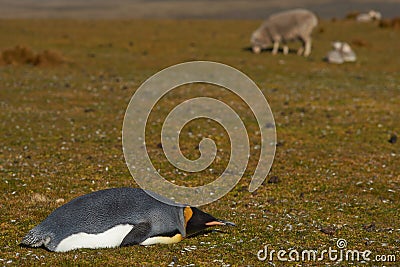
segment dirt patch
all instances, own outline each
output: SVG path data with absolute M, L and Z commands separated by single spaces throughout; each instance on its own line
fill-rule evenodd
M 67 60 L 60 52 L 53 50 L 45 50 L 41 52 L 36 53 L 29 47 L 22 45 L 17 45 L 17 46 L 3 50 L 0 55 L 0 65 L 22 65 L 27 64 L 35 66 L 54 66 L 62 64 L 67 62 Z
M 354 38 L 351 42 L 351 44 L 355 45 L 353 46 L 362 47 L 368 47 L 369 45 L 369 43 L 363 39 L 357 38 L 355 40 Z
M 360 13 L 359 11 L 352 11 L 348 13 L 347 13 L 345 17 L 346 19 L 351 20 L 355 20 Z

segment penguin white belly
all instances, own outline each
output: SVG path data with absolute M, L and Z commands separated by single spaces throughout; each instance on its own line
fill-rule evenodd
M 93 248 L 91 249 L 100 248 L 105 248 L 118 247 L 122 242 L 126 235 L 132 230 L 133 226 L 128 224 L 123 225 L 118 225 L 104 232 L 96 234 L 90 234 L 82 232 L 72 235 L 62 240 L 57 246 L 55 252 L 64 252 L 80 248 Z
M 140 245 L 145 245 L 145 246 L 149 245 L 158 244 L 171 244 L 180 242 L 183 239 L 181 234 L 176 234 L 175 236 L 171 237 L 159 236 L 151 237 L 143 241 Z

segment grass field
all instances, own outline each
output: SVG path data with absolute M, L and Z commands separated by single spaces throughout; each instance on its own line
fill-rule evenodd
M 275 250 L 336 248 L 337 238 L 347 239 L 347 249 L 370 250 L 375 255 L 397 255 L 397 266 L 400 261 L 400 218 L 399 214 L 400 170 L 400 141 L 392 142 L 400 133 L 400 32 L 393 29 L 383 29 L 374 24 L 358 24 L 352 21 L 322 21 L 314 33 L 313 51 L 309 59 L 292 54 L 287 55 L 253 54 L 248 51 L 250 34 L 261 21 L 171 20 L 114 20 L 110 21 L 50 20 L 0 20 L 0 50 L 23 44 L 38 53 L 48 49 L 55 50 L 68 60 L 66 64 L 45 66 L 17 65 L 0 65 L 0 170 L 1 206 L 0 265 L 67 265 L 166 266 L 172 262 L 181 266 L 259 266 L 268 264 L 257 259 L 257 252 L 266 245 Z M 238 112 L 248 128 L 253 151 L 246 174 L 234 190 L 216 202 L 201 208 L 215 216 L 235 222 L 238 226 L 186 239 L 177 244 L 100 250 L 80 250 L 59 254 L 40 249 L 22 248 L 18 245 L 24 235 L 57 207 L 79 195 L 110 187 L 136 186 L 124 162 L 121 141 L 121 132 L 124 113 L 130 98 L 142 82 L 156 72 L 171 65 L 192 60 L 209 60 L 228 64 L 244 72 L 258 84 L 270 104 L 276 121 L 278 144 L 272 170 L 263 185 L 253 194 L 246 189 L 258 160 L 256 146 L 259 141 L 256 124 L 250 110 L 236 97 L 226 91 L 206 86 L 188 86 L 165 97 L 152 114 L 148 130 L 150 138 L 148 149 L 153 161 L 169 179 L 184 180 L 168 163 L 158 145 L 162 120 L 173 106 L 185 99 L 200 95 L 215 97 L 228 103 Z M 219 161 L 212 164 L 213 172 L 206 171 L 190 177 L 181 184 L 198 185 L 211 181 L 223 171 L 229 159 L 229 143 L 223 129 L 205 120 L 189 124 L 182 132 L 193 131 L 198 138 L 181 140 L 182 149 L 189 158 L 198 156 L 197 145 L 201 136 L 214 137 L 221 148 Z M 333 40 L 347 41 L 352 45 L 358 57 L 358 62 L 341 65 L 330 65 L 322 61 Z M 320 266 L 321 262 L 309 262 L 290 265 Z M 389 263 L 369 262 L 361 266 L 383 266 Z M 344 264 L 326 260 L 322 263 L 333 266 Z M 345 262 L 345 266 L 358 266 L 359 262 Z M 284 265 L 275 259 L 276 266 Z

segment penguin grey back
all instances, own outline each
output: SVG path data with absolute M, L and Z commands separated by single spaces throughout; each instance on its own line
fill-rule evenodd
M 95 234 L 103 233 L 112 228 L 119 225 L 128 225 L 133 226 L 146 223 L 150 227 L 143 238 L 156 236 L 162 233 L 179 233 L 184 237 L 186 236 L 185 225 L 186 224 L 183 212 L 184 205 L 177 204 L 171 201 L 167 204 L 159 201 L 148 195 L 144 190 L 137 188 L 113 188 L 99 191 L 78 197 L 58 208 L 52 213 L 41 223 L 30 231 L 21 242 L 23 245 L 34 246 L 39 246 L 43 245 L 48 249 L 55 252 L 59 243 L 68 237 L 78 233 Z

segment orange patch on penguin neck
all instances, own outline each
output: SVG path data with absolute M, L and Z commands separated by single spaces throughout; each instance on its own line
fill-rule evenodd
M 186 226 L 188 222 L 191 218 L 193 216 L 193 212 L 191 208 L 188 206 L 184 208 L 184 214 L 185 226 Z

